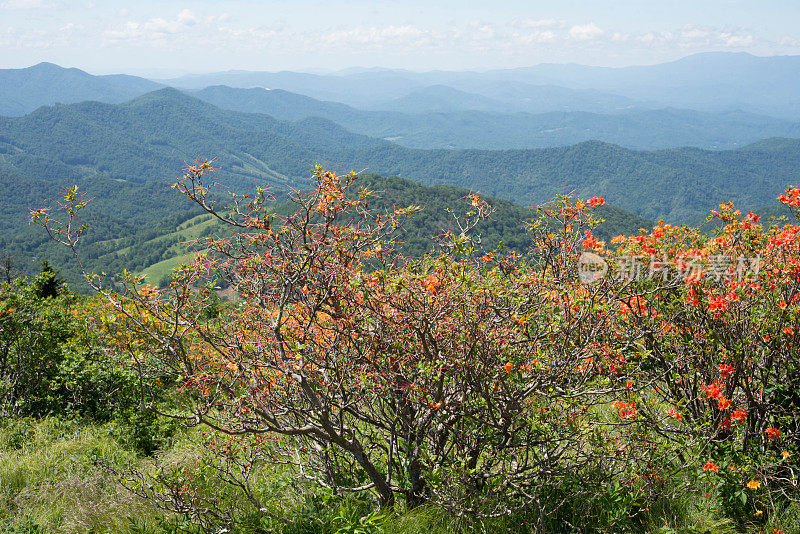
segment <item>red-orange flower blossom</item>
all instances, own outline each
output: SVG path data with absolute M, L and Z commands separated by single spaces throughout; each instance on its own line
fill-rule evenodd
M 714 463 L 710 461 L 709 461 L 701 467 L 703 470 L 708 471 L 718 472 L 719 471 L 719 467 Z

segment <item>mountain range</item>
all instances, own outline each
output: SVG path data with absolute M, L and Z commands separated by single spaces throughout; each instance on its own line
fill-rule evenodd
M 509 71 L 416 73 L 404 71 L 372 70 L 329 74 L 232 72 L 178 78 L 167 82 L 219 107 L 237 111 L 267 114 L 282 120 L 318 117 L 331 120 L 355 133 L 385 139 L 410 148 L 489 149 L 493 150 L 553 147 L 597 140 L 642 150 L 686 146 L 716 149 L 736 148 L 768 137 L 800 137 L 800 122 L 793 110 L 794 91 L 781 89 L 785 94 L 783 111 L 773 109 L 774 116 L 753 113 L 754 91 L 765 95 L 761 81 L 734 84 L 752 88 L 741 105 L 720 105 L 719 91 L 708 85 L 710 105 L 695 105 L 670 99 L 645 101 L 587 88 L 528 83 L 550 81 L 579 86 L 596 75 L 597 83 L 619 90 L 670 78 L 673 87 L 700 83 L 705 79 L 688 73 L 725 71 L 721 63 L 729 62 L 731 69 L 744 60 L 751 60 L 753 76 L 768 71 L 775 58 L 714 54 L 695 56 L 670 64 L 624 69 L 604 69 L 546 65 Z M 19 116 L 34 111 L 38 106 L 87 101 L 120 103 L 165 85 L 132 76 L 94 76 L 79 70 L 44 63 L 30 68 L 0 70 L 0 115 Z M 232 85 L 269 84 L 270 89 L 202 85 L 222 80 Z M 784 72 L 782 80 L 769 79 L 773 93 L 794 79 Z M 654 88 L 646 93 L 652 97 L 659 92 Z M 203 89 L 188 89 L 198 83 Z M 686 64 L 699 64 L 690 70 Z
M 77 183 L 95 199 L 90 217 L 99 229 L 88 239 L 90 260 L 100 268 L 144 268 L 173 259 L 186 231 L 175 232 L 176 225 L 194 226 L 198 212 L 168 189 L 184 162 L 213 156 L 218 181 L 236 191 L 269 184 L 279 197 L 289 190 L 308 187 L 311 167 L 317 162 L 338 171 L 353 170 L 399 177 L 384 183 L 401 200 L 428 199 L 440 208 L 473 190 L 513 202 L 521 209 L 549 201 L 559 192 L 607 198 L 605 235 L 633 231 L 659 218 L 674 223 L 698 223 L 721 201 L 732 200 L 745 210 L 772 206 L 785 185 L 800 183 L 800 130 L 793 87 L 798 69 L 797 58 L 760 58 L 738 54 L 710 54 L 656 66 L 609 69 L 571 65 L 540 65 L 532 68 L 482 72 L 414 72 L 382 70 L 357 70 L 330 74 L 229 72 L 156 81 L 124 75 L 98 76 L 49 64 L 0 71 L 0 174 L 5 193 L 0 199 L 0 249 L 29 259 L 44 255 L 68 266 L 69 256 L 48 244 L 45 236 L 26 225 L 26 211 L 59 194 L 60 188 Z M 520 243 L 517 208 L 504 208 L 502 221 L 491 230 L 497 242 Z M 422 235 L 441 227 L 442 221 L 426 216 L 414 235 L 413 251 L 424 249 Z
M 486 110 L 455 109 L 465 100 L 441 98 L 423 98 L 422 92 L 409 95 L 398 108 L 413 108 L 411 101 L 418 101 L 418 109 L 430 109 L 427 113 L 357 109 L 338 102 L 322 101 L 280 89 L 267 90 L 262 88 L 241 89 L 224 86 L 211 86 L 189 94 L 222 108 L 237 111 L 263 113 L 286 121 L 317 116 L 333 121 L 351 131 L 392 141 L 401 145 L 414 148 L 490 149 L 539 148 L 569 145 L 591 140 L 598 140 L 638 149 L 649 149 L 688 146 L 719 149 L 732 148 L 770 137 L 800 137 L 800 123 L 738 111 L 716 113 L 670 108 L 656 110 L 630 109 L 611 114 L 594 113 L 579 111 L 556 111 L 534 114 L 520 112 L 506 113 Z M 423 94 L 430 96 L 436 93 L 448 94 L 448 90 L 436 88 Z
M 225 110 L 169 87 L 150 93 L 123 104 L 82 103 L 41 108 L 25 117 L 0 119 L 0 171 L 65 182 L 97 175 L 133 182 L 168 181 L 179 172 L 181 163 L 199 156 L 216 157 L 219 180 L 235 188 L 252 187 L 254 183 L 267 183 L 280 190 L 302 186 L 312 164 L 319 162 L 337 169 L 352 169 L 405 177 L 428 185 L 453 184 L 528 205 L 547 201 L 557 193 L 574 191 L 583 196 L 602 195 L 613 204 L 648 219 L 684 222 L 703 217 L 722 200 L 734 200 L 746 208 L 769 204 L 788 183 L 800 182 L 800 140 L 778 139 L 760 142 L 737 150 L 715 151 L 686 147 L 643 152 L 597 141 L 544 149 L 492 150 L 415 149 L 351 132 L 332 121 L 314 117 L 285 122 L 266 115 Z
M 739 110 L 794 120 L 800 119 L 800 97 L 795 89 L 800 85 L 800 56 L 780 56 L 760 57 L 745 53 L 713 52 L 692 55 L 676 61 L 654 65 L 614 68 L 586 66 L 574 64 L 542 64 L 530 67 L 484 71 L 447 71 L 417 72 L 393 70 L 372 70 L 321 75 L 287 72 L 278 73 L 235 71 L 181 77 L 160 82 L 179 88 L 196 89 L 217 85 L 244 88 L 260 87 L 274 89 L 279 88 L 320 99 L 344 102 L 357 107 L 396 109 L 398 99 L 431 86 L 443 86 L 502 102 L 504 107 L 490 111 L 584 111 L 605 113 L 634 108 L 656 109 L 666 107 L 677 107 L 705 111 L 722 111 Z

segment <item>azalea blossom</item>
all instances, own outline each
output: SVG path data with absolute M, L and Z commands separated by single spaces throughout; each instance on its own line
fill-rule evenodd
M 707 462 L 707 463 L 702 466 L 702 469 L 706 471 L 710 471 L 717 472 L 719 471 L 719 467 L 714 463 L 710 461 Z

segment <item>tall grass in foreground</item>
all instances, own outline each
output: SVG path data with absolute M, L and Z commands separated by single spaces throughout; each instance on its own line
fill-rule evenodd
M 133 454 L 119 447 L 103 427 L 49 418 L 41 421 L 23 420 L 11 423 L 0 430 L 0 515 L 3 519 L 0 525 L 7 532 L 125 532 L 134 520 L 142 525 L 155 517 L 147 504 L 136 498 L 119 486 L 110 474 L 99 466 L 101 462 L 120 463 L 134 459 Z
M 9 423 L 0 428 L 0 534 L 87 533 L 157 534 L 201 531 L 183 518 L 164 514 L 122 487 L 105 465 L 122 467 L 133 461 L 141 469 L 166 465 L 179 466 L 188 474 L 201 470 L 200 453 L 190 439 L 179 441 L 153 458 L 138 458 L 112 438 L 109 427 L 49 418 L 37 421 L 28 419 Z M 254 486 L 263 505 L 260 510 L 251 506 L 229 487 L 210 479 L 204 490 L 237 513 L 240 525 L 234 532 L 246 533 L 273 532 L 284 534 L 343 534 L 347 533 L 426 534 L 488 534 L 497 532 L 522 533 L 533 531 L 539 520 L 534 514 L 523 511 L 505 517 L 487 520 L 455 516 L 442 509 L 426 506 L 407 512 L 384 513 L 377 510 L 374 503 L 362 496 L 340 495 L 313 489 L 298 482 L 284 467 L 264 466 L 255 477 Z M 614 493 L 599 491 L 592 498 L 566 503 L 561 517 L 547 520 L 547 532 L 625 532 L 671 534 L 724 534 L 772 532 L 772 525 L 736 527 L 731 521 L 722 519 L 713 494 L 698 500 L 695 493 L 667 502 L 661 502 L 635 517 L 629 517 L 632 507 L 613 498 Z M 787 509 L 779 520 L 785 534 L 800 532 L 800 507 Z

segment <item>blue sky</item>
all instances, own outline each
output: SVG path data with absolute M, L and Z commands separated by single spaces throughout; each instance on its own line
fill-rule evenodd
M 82 68 L 94 73 L 125 72 L 153 75 L 238 69 L 259 70 L 332 70 L 358 66 L 377 66 L 418 70 L 443 69 L 482 69 L 531 65 L 543 62 L 567 62 L 611 66 L 658 63 L 705 51 L 744 51 L 759 55 L 800 54 L 800 2 L 796 0 L 661 0 L 618 0 L 480 1 L 362 0 L 168 1 L 0 0 L 0 68 L 19 68 L 43 61 Z

